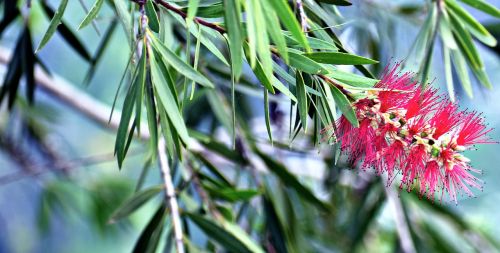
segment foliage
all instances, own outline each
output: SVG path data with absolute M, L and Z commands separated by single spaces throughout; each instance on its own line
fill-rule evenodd
M 394 198 L 394 191 L 385 181 L 369 172 L 360 175 L 349 169 L 357 167 L 342 153 L 333 133 L 340 114 L 354 127 L 360 126 L 352 103 L 378 90 L 375 72 L 380 72 L 378 61 L 384 41 L 345 21 L 342 13 L 355 5 L 367 5 L 372 8 L 375 22 L 380 35 L 385 33 L 382 20 L 377 13 L 386 12 L 401 19 L 418 20 L 420 31 L 409 51 L 408 62 L 417 61 L 421 85 L 427 85 L 436 45 L 440 45 L 450 99 L 454 101 L 456 88 L 452 79 L 454 70 L 466 95 L 473 98 L 473 89 L 469 69 L 483 89 L 492 89 L 477 47 L 479 43 L 492 47 L 497 45 L 498 30 L 484 26 L 465 9 L 466 5 L 499 19 L 500 10 L 482 0 L 445 0 L 425 1 L 410 5 L 375 1 L 319 0 L 200 0 L 178 1 L 154 0 L 95 0 L 78 26 L 78 30 L 94 29 L 100 40 L 93 55 L 87 48 L 88 42 L 64 21 L 69 0 L 58 1 L 55 9 L 45 0 L 29 1 L 2 0 L 1 4 L 4 12 L 0 25 L 0 37 L 11 26 L 19 32 L 0 92 L 0 103 L 6 99 L 10 110 L 21 110 L 20 120 L 37 152 L 46 157 L 45 132 L 40 126 L 45 119 L 31 110 L 44 107 L 33 101 L 37 84 L 35 69 L 50 73 L 39 54 L 57 33 L 90 67 L 83 83 L 89 84 L 117 29 L 121 27 L 126 35 L 130 56 L 114 100 L 112 113 L 119 115 L 114 152 L 120 168 L 129 161 L 134 143 L 147 148 L 146 160 L 134 194 L 124 201 L 125 191 L 116 183 L 107 194 L 94 193 L 108 185 L 93 186 L 87 193 L 97 207 L 93 215 L 104 232 L 107 222 L 120 223 L 165 190 L 165 195 L 138 237 L 133 250 L 137 252 L 181 251 L 184 246 L 189 252 L 225 250 L 231 252 L 302 252 L 371 251 L 374 246 L 388 246 L 394 251 L 460 251 L 457 245 L 442 245 L 450 238 L 462 238 L 461 243 L 475 250 L 482 250 L 482 244 L 500 251 L 499 245 L 486 233 L 464 221 L 448 207 L 418 199 L 418 194 L 410 193 Z M 48 182 L 41 203 L 40 222 L 46 228 L 51 210 L 71 204 L 71 190 Z M 40 9 L 50 22 L 38 44 L 32 37 L 33 23 L 29 14 Z M 310 168 L 293 168 L 293 155 L 303 157 L 316 157 L 319 161 L 312 165 L 325 167 L 325 176 L 315 176 Z M 360 55 L 350 51 L 356 46 L 343 44 L 338 34 L 347 29 L 359 29 Z M 386 205 L 394 206 L 397 228 L 389 230 L 376 222 Z M 161 185 L 143 185 L 151 175 L 150 167 L 158 167 L 164 175 Z M 251 121 L 257 115 L 263 115 L 267 137 L 262 136 Z M 19 150 L 9 148 L 8 131 L 2 131 L 2 149 L 16 157 Z M 444 234 L 432 219 L 439 219 L 452 229 L 452 235 Z M 107 13 L 113 17 L 105 29 L 96 22 Z M 18 95 L 24 75 L 26 96 Z M 407 224 L 407 237 L 400 226 L 400 221 Z M 288 123 L 283 114 L 286 109 L 289 113 Z M 166 156 L 167 163 L 156 164 Z M 176 215 L 180 215 L 180 223 L 176 223 Z

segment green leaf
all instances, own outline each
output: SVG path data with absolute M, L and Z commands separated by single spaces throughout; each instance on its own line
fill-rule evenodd
M 448 91 L 449 96 L 451 101 L 453 102 L 455 101 L 455 97 L 453 81 L 452 69 L 451 65 L 450 54 L 450 50 L 444 43 L 442 47 L 443 53 L 443 61 L 445 73 L 445 80 Z
M 318 2 L 320 2 L 330 4 L 341 6 L 348 6 L 352 5 L 352 3 L 346 0 L 318 0 Z
M 295 53 L 291 50 L 289 51 L 290 65 L 293 67 L 304 72 L 311 74 L 326 74 L 329 72 L 318 63 L 303 55 Z
M 224 0 L 224 7 L 225 13 L 224 20 L 227 28 L 228 34 L 227 33 L 231 59 L 231 69 L 233 74 L 236 79 L 239 79 L 242 69 L 242 61 L 243 55 L 242 44 L 243 46 L 242 31 L 240 17 L 241 9 L 239 1 L 228 0 Z
M 303 32 L 301 27 L 286 0 L 272 0 L 268 2 L 270 2 L 274 9 L 274 10 L 278 15 L 283 23 L 284 27 L 288 29 L 296 40 L 304 47 L 307 52 L 311 51 L 309 44 L 304 33 Z
M 272 83 L 272 76 L 270 79 L 264 72 L 263 67 L 257 59 L 256 64 L 253 69 L 254 74 L 264 87 L 273 94 L 275 93 Z
M 117 209 L 111 216 L 109 222 L 113 223 L 119 220 L 127 217 L 141 207 L 147 202 L 157 195 L 162 191 L 163 187 L 162 185 L 157 185 L 159 186 L 154 186 L 137 192 L 130 198 L 122 204 Z
M 264 94 L 264 112 L 266 128 L 270 142 L 273 143 L 272 133 L 271 126 L 270 114 L 269 107 L 269 97 L 268 90 L 265 89 L 263 90 Z
M 496 7 L 482 0 L 459 0 L 472 7 L 498 18 L 500 18 L 500 10 Z
M 322 63 L 340 65 L 353 65 L 370 64 L 374 64 L 379 62 L 377 61 L 356 55 L 346 53 L 334 52 L 313 52 L 315 53 L 302 54 L 305 56 L 317 62 Z
M 166 208 L 164 202 L 157 210 L 142 232 L 133 249 L 133 253 L 152 253 L 156 252 L 161 236 L 164 226 L 164 221 L 166 214 Z
M 186 20 L 187 26 L 189 27 L 195 17 L 197 13 L 198 8 L 200 1 L 201 0 L 189 0 L 188 3 L 188 8 Z
M 215 34 L 212 32 L 214 31 L 209 28 L 199 25 L 198 27 L 194 26 L 189 26 L 189 30 L 193 36 L 197 38 L 197 40 L 200 40 L 203 45 L 213 54 L 226 65 L 229 66 L 229 64 L 224 56 L 217 47 L 212 40 L 218 41 L 220 38 L 216 36 L 219 34 Z M 177 21 L 179 22 L 179 24 L 187 28 L 186 24 L 185 24 L 183 19 L 180 16 L 176 15 L 171 16 Z
M 336 51 L 339 49 L 333 43 L 317 38 L 311 37 L 307 37 L 308 44 L 309 44 L 312 49 L 322 49 L 332 51 Z M 298 41 L 293 38 L 288 32 L 284 32 L 284 34 L 287 44 L 288 44 L 292 47 L 296 47 L 301 45 Z
M 152 31 L 159 33 L 160 29 L 160 24 L 158 16 L 153 4 L 153 1 L 151 0 L 147 0 L 145 8 L 146 14 L 148 18 L 148 24 Z
M 443 18 L 439 21 L 439 29 L 442 40 L 446 46 L 450 49 L 457 49 L 457 45 L 453 36 L 450 22 L 448 14 L 445 10 L 442 13 Z
M 161 103 L 165 109 L 167 115 L 179 136 L 188 147 L 189 143 L 189 137 L 185 123 L 183 118 L 180 112 L 174 96 L 168 84 L 163 75 L 158 63 L 154 60 L 154 53 L 148 49 L 150 60 L 151 76 L 154 88 L 159 98 Z M 186 63 L 180 61 L 184 64 Z
M 145 69 L 146 63 L 146 52 L 144 47 L 140 61 L 136 69 L 133 74 L 133 78 L 132 85 L 130 86 L 124 101 L 123 106 L 121 117 L 117 132 L 115 144 L 115 151 L 114 151 L 117 156 L 118 165 L 121 168 L 124 159 L 128 149 L 129 140 L 133 134 L 135 130 L 135 125 L 133 123 L 129 133 L 130 122 L 136 99 L 137 93 L 137 85 L 141 85 L 139 78 L 138 72 L 141 69 Z
M 67 43 L 67 45 L 71 46 L 75 51 L 77 53 L 84 59 L 88 62 L 92 62 L 92 58 L 90 55 L 88 51 L 83 44 L 68 26 L 61 20 L 60 24 L 57 27 L 57 31 Z M 53 17 L 55 16 L 55 12 L 46 3 L 42 1 L 41 4 L 42 4 L 42 8 L 45 13 L 48 17 Z
M 205 185 L 202 186 L 209 192 L 211 196 L 231 202 L 244 201 L 248 201 L 254 197 L 260 194 L 260 192 L 254 189 L 238 189 L 226 187 L 227 188 L 216 188 L 205 184 Z
M 114 5 L 118 16 L 119 17 L 124 29 L 125 33 L 126 34 L 129 41 L 130 46 L 133 46 L 134 42 L 133 43 L 134 40 L 132 34 L 133 34 L 133 30 L 132 17 L 128 10 L 126 3 L 126 1 L 120 0 L 113 0 Z
M 263 153 L 259 150 L 254 150 L 257 154 L 264 162 L 269 170 L 277 176 L 283 183 L 285 185 L 295 190 L 299 196 L 300 196 L 305 200 L 317 206 L 322 210 L 327 212 L 330 210 L 330 206 L 328 204 L 317 198 L 313 192 L 299 181 L 296 176 L 289 172 L 283 164 L 276 161 L 269 156 Z
M 58 8 L 51 21 L 50 22 L 49 26 L 38 46 L 35 52 L 36 53 L 43 48 L 50 39 L 56 30 L 57 26 L 61 23 L 61 20 L 68 2 L 68 0 L 61 0 L 61 1 Z
M 202 133 L 195 131 L 190 131 L 190 135 L 194 138 L 198 140 L 199 142 L 209 150 L 214 152 L 220 155 L 229 160 L 239 164 L 248 164 L 248 162 L 244 156 L 240 153 L 239 153 L 234 150 L 228 148 L 225 144 L 218 142 L 212 138 Z
M 484 87 L 491 90 L 493 87 L 489 79 L 484 67 L 482 68 L 476 69 L 472 69 L 473 72 L 476 77 Z
M 450 16 L 451 24 L 455 33 L 456 41 L 460 49 L 468 59 L 473 69 L 474 68 L 482 68 L 483 64 L 469 32 L 463 27 L 462 23 L 454 13 L 450 12 Z
M 330 65 L 324 67 L 329 71 L 329 72 L 328 76 L 354 87 L 358 87 L 367 88 L 373 87 L 375 84 L 379 82 L 379 80 L 366 77 L 341 70 Z
M 96 17 L 104 2 L 104 0 L 96 0 L 96 1 L 86 16 L 80 24 L 78 28 L 79 31 L 82 27 L 83 28 L 92 22 Z
M 351 104 L 344 93 L 341 92 L 338 88 L 333 85 L 330 85 L 330 86 L 334 100 L 337 106 L 345 117 L 346 117 L 353 126 L 358 127 L 359 125 L 358 118 L 357 120 L 356 114 Z
M 451 52 L 451 56 L 453 60 L 453 64 L 460 80 L 462 87 L 467 95 L 471 98 L 473 98 L 473 94 L 472 87 L 470 80 L 470 79 L 466 65 L 466 62 L 461 52 L 457 50 L 452 50 Z
M 204 75 L 199 72 L 182 60 L 173 52 L 169 49 L 155 37 L 151 34 L 150 38 L 152 42 L 153 47 L 159 52 L 162 58 L 165 62 L 169 63 L 171 67 L 178 71 L 181 74 L 201 85 L 211 88 L 215 87 L 214 86 L 211 81 L 207 79 Z
M 224 16 L 224 6 L 222 2 L 216 2 L 216 3 L 206 6 L 199 6 L 197 10 L 196 16 L 206 18 L 219 18 Z M 183 12 L 187 12 L 187 8 L 183 8 Z
M 205 155 L 199 153 L 193 152 L 193 154 L 199 161 L 205 165 L 206 169 L 209 171 L 226 186 L 228 187 L 232 187 L 232 185 L 231 183 L 222 172 L 218 171 L 220 170 L 203 156 Z
M 306 86 L 304 82 L 304 79 L 301 72 L 300 71 L 296 71 L 296 91 L 298 103 L 298 109 L 300 117 L 304 131 L 307 131 L 308 106 L 309 101 L 307 99 L 306 90 Z
M 476 19 L 460 6 L 453 0 L 447 0 L 447 9 L 455 14 L 475 37 L 484 43 L 489 46 L 494 47 L 497 43 L 496 39 L 492 36 L 484 26 L 479 23 Z
M 289 62 L 288 57 L 287 46 L 283 31 L 281 29 L 279 18 L 276 13 L 271 7 L 268 1 L 262 1 L 265 20 L 268 27 L 267 31 L 270 37 L 274 43 L 280 55 L 286 64 Z
M 212 239 L 217 242 L 226 249 L 231 252 L 247 253 L 263 253 L 264 251 L 258 244 L 253 241 L 249 235 L 248 235 L 236 225 L 229 222 L 224 221 L 220 221 L 221 225 L 210 218 L 193 213 L 183 213 L 200 228 L 206 235 Z
M 263 16 L 263 11 L 261 5 L 260 0 L 249 0 L 246 5 L 247 19 L 247 27 L 248 41 L 250 65 L 254 68 L 258 57 L 262 65 L 262 70 L 270 80 L 273 74 L 272 67 L 272 61 L 267 32 L 266 24 L 265 20 Z
M 289 98 L 294 102 L 297 102 L 297 99 L 290 91 L 282 82 L 275 77 L 273 77 L 272 82 L 273 87 L 274 87 Z

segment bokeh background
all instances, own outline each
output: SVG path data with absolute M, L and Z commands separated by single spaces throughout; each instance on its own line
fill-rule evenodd
M 42 92 L 37 92 L 36 105 L 42 108 L 40 113 L 50 115 L 44 123 L 50 131 L 50 140 L 63 156 L 70 159 L 100 155 L 109 156 L 106 160 L 93 165 L 79 166 L 71 169 L 64 180 L 50 172 L 34 176 L 26 176 L 11 182 L 3 182 L 0 186 L 0 252 L 128 252 L 133 246 L 138 235 L 154 211 L 154 202 L 148 204 L 132 215 L 128 221 L 117 224 L 107 224 L 107 218 L 122 201 L 131 195 L 142 167 L 145 156 L 144 146 L 137 142 L 131 147 L 132 152 L 121 171 L 112 155 L 115 136 L 114 132 L 97 125 L 73 110 L 56 101 Z M 341 39 L 349 49 L 360 55 L 367 54 L 367 37 L 374 38 L 381 48 L 379 58 L 381 62 L 379 68 L 407 58 L 410 47 L 416 37 L 425 15 L 417 15 L 407 18 L 395 10 L 399 6 L 419 6 L 423 1 L 366 1 L 354 1 L 353 7 L 339 8 L 347 23 L 340 26 Z M 105 103 L 111 105 L 129 54 L 125 36 L 122 29 L 117 29 L 94 77 L 88 86 L 82 85 L 88 66 L 57 34 L 39 55 L 51 70 Z M 477 151 L 468 151 L 467 156 L 471 158 L 473 166 L 484 171 L 481 177 L 485 182 L 484 191 L 475 191 L 476 197 L 472 198 L 462 197 L 457 205 L 450 203 L 443 204 L 453 209 L 467 222 L 487 233 L 500 243 L 500 165 L 499 145 L 480 145 Z M 471 99 L 466 97 L 457 84 L 456 92 L 462 107 L 483 112 L 486 120 L 494 130 L 489 134 L 493 139 L 500 140 L 500 82 L 500 58 L 497 52 L 480 44 L 480 53 L 484 60 L 487 72 L 494 86 L 493 90 L 484 90 L 473 84 L 475 97 Z M 430 76 L 435 78 L 433 85 L 442 87 L 442 93 L 446 92 L 440 48 L 436 46 Z M 77 1 L 70 1 L 64 20 L 74 30 L 86 14 Z M 39 41 L 49 22 L 37 5 L 32 14 L 33 36 Z M 96 49 L 99 39 L 94 30 L 89 27 L 77 33 L 91 53 Z M 19 170 L 6 153 L 0 151 L 0 175 L 5 175 Z M 5 33 L 0 45 L 10 49 L 17 38 L 19 30 L 12 26 Z M 376 221 L 384 227 L 393 228 L 392 211 L 385 206 Z M 323 172 L 311 158 L 300 157 L 294 159 L 321 177 Z M 500 21 L 489 17 L 471 8 L 466 8 L 483 23 L 500 25 Z M 262 110 L 260 105 L 254 112 L 253 125 L 263 126 Z M 108 24 L 113 14 L 109 9 L 98 18 L 98 24 Z M 148 178 L 149 182 L 159 182 L 159 175 L 154 172 Z M 417 71 L 410 57 L 405 65 L 407 69 Z M 0 113 L 0 121 L 6 121 L 8 114 L 4 108 Z M 452 243 L 460 244 L 459 238 L 449 237 Z M 489 0 L 494 5 L 500 8 L 500 0 Z M 1 66 L 0 73 L 5 73 L 5 67 Z M 261 133 L 265 138 L 265 130 L 262 126 Z M 447 229 L 444 225 L 442 233 L 447 234 Z M 385 251 L 381 242 L 379 251 Z M 48 1 L 55 6 L 57 1 Z M 89 6 L 94 1 L 86 1 Z

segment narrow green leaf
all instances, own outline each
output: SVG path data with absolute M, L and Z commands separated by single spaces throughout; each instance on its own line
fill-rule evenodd
M 439 29 L 442 40 L 446 46 L 450 49 L 454 50 L 458 47 L 453 36 L 450 22 L 448 14 L 444 9 L 442 13 L 443 18 L 439 20 Z
M 224 20 L 227 28 L 228 34 L 228 42 L 230 51 L 231 59 L 231 69 L 236 79 L 239 79 L 242 69 L 242 64 L 243 52 L 242 48 L 243 44 L 241 22 L 240 18 L 241 8 L 239 1 L 228 0 L 224 0 L 224 7 L 225 13 Z
M 262 1 L 263 6 L 262 10 L 264 11 L 264 15 L 266 23 L 268 26 L 267 32 L 268 32 L 270 37 L 274 43 L 280 55 L 286 64 L 289 62 L 288 57 L 287 46 L 283 31 L 281 29 L 279 18 L 276 13 L 272 8 L 268 1 Z
M 207 236 L 211 238 L 222 246 L 226 249 L 231 252 L 252 253 L 262 253 L 264 252 L 259 245 L 252 240 L 250 236 L 243 231 L 238 226 L 228 222 L 222 221 L 221 220 L 222 224 L 217 223 L 213 220 L 204 216 L 199 215 L 194 213 L 183 213 L 200 228 Z
M 472 67 L 478 69 L 484 67 L 481 59 L 470 34 L 463 26 L 462 23 L 459 19 L 453 12 L 449 12 L 451 24 L 455 33 L 456 41 L 460 49 L 468 59 Z
M 273 94 L 275 93 L 272 83 L 272 76 L 270 80 L 269 78 L 264 72 L 263 67 L 257 59 L 256 64 L 253 69 L 254 74 L 264 87 Z
M 71 46 L 75 51 L 77 53 L 84 59 L 88 62 L 92 62 L 92 58 L 86 48 L 80 40 L 73 32 L 73 30 L 68 27 L 62 19 L 60 23 L 57 27 L 57 31 L 67 43 L 67 45 Z M 42 1 L 41 3 L 42 7 L 43 10 L 48 17 L 52 18 L 55 16 L 55 12 L 46 3 Z
M 459 0 L 470 6 L 493 16 L 494 17 L 500 18 L 500 10 L 496 7 L 482 0 Z
M 60 4 L 51 21 L 50 22 L 49 26 L 38 46 L 35 52 L 36 53 L 43 48 L 50 39 L 56 30 L 57 26 L 61 23 L 61 20 L 68 2 L 68 0 L 61 0 Z
M 133 32 L 132 17 L 130 13 L 127 8 L 126 1 L 120 0 L 113 0 L 116 12 L 122 24 L 126 35 L 130 44 L 130 46 L 133 46 L 133 35 L 132 37 Z
M 269 170 L 273 173 L 287 186 L 295 190 L 300 197 L 309 202 L 317 206 L 323 211 L 330 211 L 330 206 L 326 203 L 316 197 L 314 193 L 308 188 L 301 183 L 296 176 L 289 172 L 285 166 L 281 163 L 275 160 L 266 154 L 263 153 L 259 150 L 255 150 L 256 154 L 261 158 L 266 165 Z
M 311 74 L 326 74 L 329 72 L 318 63 L 303 55 L 295 53 L 296 52 L 289 51 L 290 65 L 293 67 L 304 72 Z
M 150 77 L 149 76 L 146 88 L 145 100 L 147 116 L 148 126 L 149 131 L 150 135 L 150 141 L 151 160 L 155 160 L 158 141 L 158 135 L 157 112 L 155 104 L 155 99 L 153 88 Z
M 140 127 L 141 117 L 142 107 L 144 95 L 145 88 L 147 71 L 146 69 L 147 65 L 146 61 L 146 57 L 141 57 L 141 61 L 139 63 L 137 67 L 138 75 L 136 79 L 135 89 L 136 88 L 137 89 L 135 94 L 136 98 L 136 119 L 135 117 L 136 122 L 138 122 L 137 128 L 140 133 Z M 146 51 L 144 47 L 141 54 L 146 55 Z
M 442 47 L 443 53 L 443 59 L 445 74 L 445 80 L 448 91 L 449 96 L 451 101 L 454 102 L 455 100 L 455 96 L 454 89 L 451 62 L 450 50 L 444 43 Z
M 377 61 L 356 55 L 346 53 L 334 52 L 313 52 L 315 53 L 302 54 L 305 56 L 317 62 L 322 63 L 340 65 L 353 65 L 370 64 L 374 64 L 379 62 Z
M 330 85 L 331 91 L 336 104 L 342 113 L 349 121 L 353 126 L 358 127 L 359 125 L 358 118 L 357 120 L 356 114 L 351 104 L 347 98 L 345 94 L 344 94 L 336 87 L 332 85 Z
M 217 169 L 217 167 L 205 158 L 203 154 L 197 153 L 193 153 L 194 156 L 204 165 L 205 165 L 206 169 L 209 171 L 226 186 L 228 187 L 232 187 L 232 183 L 228 180 L 224 174 Z
M 260 194 L 260 192 L 254 189 L 238 189 L 226 187 L 227 188 L 218 188 L 212 187 L 208 185 L 203 185 L 203 186 L 209 193 L 212 197 L 222 199 L 231 202 L 244 201 L 248 201 L 256 196 Z
M 166 214 L 166 207 L 164 201 L 157 210 L 142 232 L 133 249 L 133 253 L 152 253 L 156 252 L 161 236 L 164 227 L 164 221 Z
M 222 2 L 216 2 L 212 4 L 205 6 L 199 6 L 197 10 L 196 16 L 206 18 L 219 18 L 224 16 L 224 6 Z M 183 8 L 183 12 L 187 12 L 187 8 Z
M 154 186 L 140 191 L 135 193 L 132 197 L 127 200 L 118 207 L 111 216 L 109 220 L 110 223 L 113 223 L 119 220 L 127 217 L 141 207 L 147 202 L 157 195 L 162 191 L 163 187 L 162 185 L 157 185 L 159 186 Z
M 216 36 L 219 34 L 214 34 L 212 29 L 200 25 L 198 28 L 195 26 L 189 26 L 189 30 L 193 36 L 200 40 L 203 45 L 213 54 L 226 65 L 230 66 L 225 57 L 217 47 L 213 41 L 217 41 L 221 38 Z M 181 25 L 187 28 L 187 27 L 184 21 L 181 17 L 177 15 L 171 16 Z
M 338 49 L 335 45 L 335 44 L 322 39 L 311 37 L 307 37 L 308 44 L 309 44 L 312 49 L 322 49 L 332 51 L 337 51 Z M 301 46 L 301 44 L 287 32 L 284 32 L 285 39 L 287 44 L 293 47 Z
M 104 0 L 96 0 L 96 1 L 88 13 L 80 24 L 78 28 L 79 31 L 82 27 L 83 28 L 92 22 L 96 17 L 104 2 Z
M 160 29 L 160 24 L 158 16 L 153 4 L 153 0 L 147 0 L 146 3 L 145 9 L 147 17 L 148 17 L 148 24 L 152 31 L 159 33 Z
M 271 145 L 273 144 L 272 132 L 271 127 L 270 113 L 269 106 L 269 97 L 268 90 L 265 89 L 263 90 L 264 94 L 264 112 L 266 128 Z
M 166 112 L 180 138 L 183 140 L 184 144 L 189 145 L 189 137 L 185 123 L 180 112 L 174 96 L 164 76 L 160 73 L 163 73 L 154 58 L 154 54 L 152 51 L 148 50 L 150 58 L 150 62 L 151 74 L 153 85 L 159 98 L 161 103 L 165 109 Z M 180 61 L 184 64 L 186 63 Z
M 354 87 L 369 88 L 373 87 L 375 84 L 379 82 L 379 80 L 366 77 L 341 70 L 332 66 L 328 65 L 324 67 L 330 72 L 326 75 Z
M 305 86 L 304 79 L 301 72 L 300 71 L 296 71 L 296 91 L 298 103 L 298 107 L 300 118 L 304 131 L 307 131 L 308 105 L 309 101 L 307 99 L 306 91 Z
M 302 29 L 290 7 L 286 0 L 272 0 L 268 2 L 270 2 L 274 9 L 274 10 L 278 15 L 283 23 L 284 27 L 288 29 L 296 40 L 304 47 L 307 52 L 311 51 L 310 47 L 305 35 L 302 30 Z
M 182 60 L 173 52 L 169 49 L 155 37 L 151 34 L 150 38 L 152 42 L 153 47 L 159 52 L 162 58 L 165 62 L 169 63 L 171 67 L 178 71 L 181 74 L 201 85 L 211 88 L 215 87 L 214 86 L 211 81 L 207 79 L 204 75 L 199 72 Z
M 115 144 L 115 151 L 114 151 L 117 156 L 118 165 L 121 169 L 121 167 L 126 154 L 128 145 L 127 146 L 128 136 L 132 135 L 135 128 L 133 126 L 129 135 L 129 128 L 135 103 L 134 102 L 136 95 L 136 89 L 135 87 L 136 83 L 135 78 L 136 80 L 136 75 L 134 75 L 134 80 L 124 100 L 122 112 L 119 125 L 117 132 Z
M 452 49 L 451 54 L 453 60 L 453 64 L 460 80 L 462 87 L 467 95 L 471 98 L 473 98 L 473 94 L 472 87 L 470 80 L 470 79 L 466 65 L 466 62 L 461 52 L 457 50 L 453 50 Z
M 187 13 L 186 22 L 188 27 L 190 26 L 193 20 L 197 13 L 198 8 L 200 1 L 201 0 L 189 0 L 188 3 L 188 9 Z
M 476 77 L 484 87 L 491 90 L 493 87 L 486 72 L 484 67 L 482 68 L 476 69 L 472 69 L 473 72 Z
M 446 3 L 447 9 L 455 14 L 475 37 L 487 45 L 493 47 L 495 46 L 497 42 L 495 38 L 490 34 L 486 28 L 464 9 L 453 0 L 447 0 Z
M 272 82 L 273 87 L 275 88 L 292 100 L 293 102 L 297 102 L 297 99 L 289 89 L 279 80 L 275 77 L 273 77 Z

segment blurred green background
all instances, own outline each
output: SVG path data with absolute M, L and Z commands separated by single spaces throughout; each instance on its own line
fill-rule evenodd
M 70 159 L 106 154 L 110 155 L 107 162 L 72 168 L 66 181 L 49 172 L 36 176 L 28 176 L 16 181 L 0 185 L 0 252 L 128 252 L 133 246 L 138 235 L 154 211 L 154 203 L 150 203 L 133 215 L 129 221 L 116 224 L 107 224 L 107 220 L 112 211 L 125 199 L 131 195 L 144 161 L 144 148 L 139 144 L 131 146 L 132 154 L 120 171 L 115 160 L 112 156 L 115 133 L 99 126 L 40 91 L 36 99 L 36 104 L 50 111 L 55 120 L 44 123 L 50 130 L 50 138 L 63 155 Z M 379 39 L 381 67 L 405 59 L 421 25 L 422 14 L 414 19 L 406 19 L 390 10 L 390 6 L 421 4 L 421 1 L 354 1 L 354 6 L 339 9 L 349 23 L 342 32 L 341 39 L 355 53 L 363 55 L 367 47 L 365 38 L 367 32 Z M 58 74 L 107 104 L 111 104 L 129 55 L 128 46 L 122 29 L 118 29 L 112 38 L 112 42 L 88 87 L 82 85 L 88 66 L 57 34 L 39 55 L 54 73 Z M 500 242 L 500 186 L 497 182 L 500 178 L 498 145 L 480 145 L 477 151 L 468 151 L 468 156 L 476 168 L 483 170 L 482 178 L 485 182 L 484 192 L 475 191 L 476 198 L 461 197 L 458 205 L 448 203 L 444 204 L 456 210 L 464 220 L 486 232 Z M 459 88 L 457 94 L 463 107 L 483 112 L 493 130 L 490 136 L 496 140 L 500 140 L 500 104 L 497 99 L 500 95 L 500 59 L 497 53 L 483 46 L 479 46 L 489 76 L 495 88 L 490 91 L 477 89 L 478 85 L 474 85 L 474 99 L 468 99 Z M 86 14 L 77 1 L 70 1 L 64 19 L 74 30 Z M 33 35 L 38 41 L 49 23 L 36 5 L 32 14 Z M 89 27 L 77 32 L 91 53 L 96 49 L 99 39 L 94 30 Z M 445 93 L 442 57 L 434 57 L 430 76 L 435 77 L 434 85 L 443 85 L 441 92 Z M 0 174 L 6 174 L 19 170 L 6 154 L 0 153 Z M 392 211 L 385 206 L 376 221 L 383 227 L 393 228 Z M 18 29 L 11 27 L 5 33 L 0 45 L 10 48 L 18 36 Z M 485 24 L 498 22 L 468 7 L 472 14 Z M 98 24 L 107 25 L 113 14 L 108 8 L 99 18 Z M 151 183 L 161 182 L 155 169 L 147 180 Z M 262 125 L 263 118 L 256 112 L 256 125 Z M 448 237 L 452 243 L 460 244 L 459 237 Z M 406 65 L 408 69 L 415 71 L 410 58 Z M 0 118 L 3 122 L 7 114 L 3 109 Z M 488 1 L 498 7 L 500 0 Z M 380 252 L 384 251 L 384 242 L 380 242 Z M 440 47 L 436 47 L 435 54 L 440 55 Z M 444 225 L 441 233 L 446 233 L 447 229 Z M 89 7 L 94 1 L 86 1 Z M 6 70 L 2 67 L 1 74 Z

